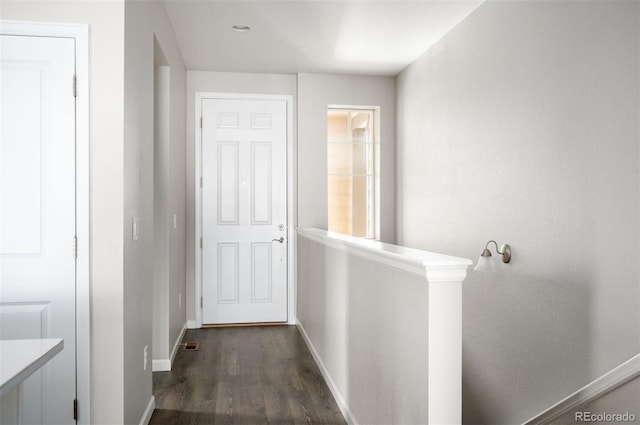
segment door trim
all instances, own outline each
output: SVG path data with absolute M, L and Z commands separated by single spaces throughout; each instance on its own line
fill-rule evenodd
M 202 133 L 200 125 L 202 114 L 202 103 L 204 99 L 247 100 L 282 100 L 286 101 L 287 137 L 286 159 L 287 167 L 287 230 L 286 234 L 288 239 L 287 254 L 288 259 L 287 266 L 287 323 L 291 325 L 296 324 L 296 283 L 295 279 L 296 247 L 295 227 L 297 223 L 297 204 L 296 193 L 294 189 L 294 165 L 295 161 L 293 137 L 293 95 L 282 95 L 208 92 L 195 92 L 194 120 L 195 132 L 195 177 L 194 181 L 195 201 L 195 236 L 194 240 L 195 258 L 195 289 L 194 293 L 195 317 L 195 327 L 200 328 L 203 324 L 201 299 L 202 295 L 202 253 L 200 242 L 202 235 L 202 205 L 200 181 L 202 174 Z
M 89 43 L 89 27 L 85 24 L 74 24 L 1 20 L 0 25 L 0 33 L 5 35 L 51 37 L 62 38 L 71 38 L 75 40 L 76 104 L 76 235 L 78 240 L 76 266 L 76 397 L 79 402 L 77 424 L 90 424 L 90 355 L 90 337 L 91 333 L 90 308 L 90 245 L 89 220 L 90 216 L 89 201 Z M 71 240 L 69 247 L 71 256 Z M 77 320 L 84 317 L 87 320 Z

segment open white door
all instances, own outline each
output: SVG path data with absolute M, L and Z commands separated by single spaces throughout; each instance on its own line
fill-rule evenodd
M 287 322 L 287 314 L 287 105 L 285 100 L 237 99 L 202 99 L 202 256 L 203 324 L 219 324 L 273 322 Z
M 76 136 L 74 83 L 75 67 L 75 43 L 73 38 L 15 36 L 1 35 L 1 71 L 0 222 L 1 257 L 0 268 L 0 339 L 63 338 L 64 350 L 24 382 L 22 398 L 22 411 L 18 413 L 22 424 L 74 424 L 74 400 L 76 396 L 76 264 L 74 243 L 76 232 Z M 6 415 L 13 417 L 12 407 L 3 398 L 0 422 L 5 423 Z

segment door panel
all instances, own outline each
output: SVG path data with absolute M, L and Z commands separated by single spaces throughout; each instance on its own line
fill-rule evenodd
M 218 222 L 219 225 L 237 225 L 239 222 L 239 191 L 238 176 L 239 172 L 238 147 L 238 142 L 218 142 L 218 182 L 219 186 L 217 203 L 219 207 Z
M 272 205 L 271 175 L 273 171 L 271 168 L 272 163 L 271 152 L 271 143 L 257 142 L 251 142 L 251 173 L 252 177 L 251 200 L 251 221 L 253 225 L 272 225 L 271 217 Z
M 287 223 L 286 152 L 287 135 L 286 104 L 285 100 L 258 100 L 206 99 L 202 103 L 203 119 L 202 135 L 203 263 L 203 324 L 271 322 L 285 322 L 287 318 L 287 272 L 286 227 Z
M 75 45 L 73 39 L 44 37 L 7 36 L 1 35 L 1 127 L 0 170 L 1 178 L 0 201 L 0 238 L 1 242 L 0 291 L 0 339 L 63 338 L 65 348 L 37 373 L 24 382 L 23 409 L 20 414 L 23 423 L 73 424 L 73 401 L 76 395 L 75 334 L 75 309 L 76 265 L 72 247 L 75 234 L 75 100 L 73 93 L 73 77 L 75 73 Z M 11 415 L 12 406 L 2 404 L 2 416 Z

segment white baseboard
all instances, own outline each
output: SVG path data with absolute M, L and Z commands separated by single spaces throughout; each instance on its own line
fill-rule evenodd
M 187 328 L 190 329 L 196 329 L 200 328 L 196 325 L 196 321 L 194 320 L 187 320 Z
M 330 375 L 319 354 L 315 348 L 310 338 L 306 332 L 302 324 L 298 321 L 297 321 L 296 325 L 300 331 L 306 344 L 308 347 L 322 374 L 344 418 L 349 425 L 359 425 L 352 412 L 351 412 L 347 403 Z
M 169 359 L 154 359 L 152 362 L 152 372 L 159 372 L 170 371 L 178 349 L 186 331 L 187 327 L 186 321 L 178 337 L 175 342 Z
M 170 359 L 170 364 L 172 365 L 175 358 L 177 352 L 180 346 L 182 340 L 185 334 L 187 327 L 187 323 L 185 322 L 182 329 L 175 342 L 172 351 Z
M 640 376 L 640 353 L 580 389 L 534 417 L 523 423 L 523 425 L 543 425 L 548 424 L 564 414 L 585 403 L 593 401 L 631 380 Z
M 169 359 L 154 359 L 152 362 L 152 372 L 161 372 L 170 371 L 171 369 L 171 360 Z
M 150 422 L 152 416 L 155 409 L 155 397 L 152 395 L 146 408 L 140 420 L 139 425 L 148 425 Z

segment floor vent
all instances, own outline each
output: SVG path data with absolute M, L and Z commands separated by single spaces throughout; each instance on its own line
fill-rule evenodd
M 183 344 L 183 351 L 197 351 L 199 348 L 199 342 L 188 342 Z

